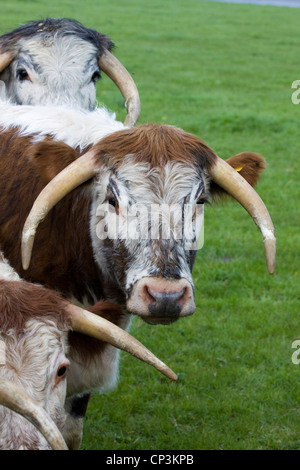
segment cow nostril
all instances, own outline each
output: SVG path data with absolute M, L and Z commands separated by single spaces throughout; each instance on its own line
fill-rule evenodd
M 146 301 L 151 304 L 155 304 L 157 300 L 156 296 L 155 295 L 155 291 L 148 286 L 146 284 L 144 287 L 144 296 Z
M 153 304 L 165 302 L 171 302 L 176 304 L 181 305 L 185 302 L 186 296 L 187 288 L 185 287 L 179 291 L 175 291 L 157 290 L 152 288 L 147 284 L 144 288 L 144 294 L 146 299 L 148 303 Z
M 178 294 L 177 303 L 181 304 L 185 303 L 186 299 L 187 299 L 187 295 L 188 291 L 187 287 L 184 287 Z

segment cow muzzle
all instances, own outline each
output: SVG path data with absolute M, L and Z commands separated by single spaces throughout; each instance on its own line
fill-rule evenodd
M 183 278 L 178 280 L 169 280 L 161 278 L 147 277 L 138 280 L 134 285 L 130 297 L 128 298 L 126 306 L 129 313 L 135 314 L 140 316 L 147 322 L 151 324 L 169 324 L 184 316 L 191 315 L 195 310 L 195 305 L 193 288 L 191 284 L 188 280 Z

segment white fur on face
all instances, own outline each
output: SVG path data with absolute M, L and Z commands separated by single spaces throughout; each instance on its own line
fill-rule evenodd
M 72 107 L 91 110 L 95 107 L 96 94 L 95 83 L 93 79 L 94 72 L 99 73 L 97 58 L 98 51 L 94 45 L 73 35 L 67 36 L 54 35 L 48 38 L 41 39 L 36 37 L 20 41 L 20 49 L 17 58 L 10 66 L 10 78 L 3 77 L 7 87 L 7 94 L 16 104 L 33 105 L 58 105 L 65 104 Z M 25 70 L 29 75 L 29 80 L 20 80 L 18 70 Z
M 22 389 L 40 406 L 48 413 L 60 430 L 63 429 L 66 417 L 64 406 L 66 394 L 66 378 L 58 382 L 56 378 L 58 369 L 61 364 L 67 363 L 66 355 L 67 333 L 59 331 L 53 321 L 43 322 L 35 320 L 30 320 L 26 324 L 23 334 L 17 337 L 14 330 L 0 336 L 6 347 L 6 363 L 0 367 L 0 377 L 10 381 Z M 0 449 L 29 449 L 38 446 L 41 450 L 50 448 L 42 435 L 38 432 L 34 426 L 25 419 L 7 408 L 0 406 Z
M 97 195 L 96 200 L 92 208 L 91 233 L 96 260 L 106 276 L 114 276 L 114 253 L 122 243 L 130 260 L 124 266 L 126 270 L 126 285 L 122 287 L 127 291 L 138 279 L 148 276 L 164 276 L 167 264 L 173 267 L 169 271 L 192 282 L 191 273 L 184 246 L 184 239 L 178 239 L 178 225 L 182 220 L 184 204 L 188 202 L 196 207 L 197 198 L 208 189 L 206 179 L 190 166 L 179 163 L 169 163 L 163 168 L 156 168 L 151 170 L 147 164 L 136 164 L 132 162 L 132 158 L 129 156 L 124 159 L 124 163 L 115 171 L 101 169 L 98 182 L 95 188 Z M 140 209 L 147 208 L 146 212 L 139 211 L 139 233 L 135 233 L 137 225 L 133 224 L 132 230 L 127 230 L 130 225 L 130 215 L 134 216 L 134 212 Z M 118 215 L 111 207 L 107 199 L 113 190 L 118 201 Z M 152 231 L 164 224 L 170 238 L 166 239 L 156 229 L 156 239 L 151 239 Z M 113 250 L 105 250 L 105 238 L 113 240 Z M 169 207 L 180 209 L 170 217 Z M 157 226 L 151 225 L 149 216 L 151 212 L 151 221 L 157 221 Z M 117 239 L 115 229 L 118 225 Z

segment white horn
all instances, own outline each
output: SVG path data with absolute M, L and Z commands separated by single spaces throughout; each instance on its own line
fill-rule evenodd
M 276 245 L 276 239 L 274 233 L 274 227 L 268 211 L 263 201 L 250 184 L 235 170 L 227 163 L 225 161 L 218 157 L 216 162 L 209 171 L 210 176 L 212 180 L 225 190 L 241 204 L 245 208 L 261 231 L 263 238 L 267 264 L 267 267 L 270 274 L 273 274 L 275 269 Z
M 135 357 L 151 365 L 164 375 L 170 379 L 176 381 L 178 376 L 165 364 L 161 361 L 141 343 L 128 333 L 116 325 L 101 317 L 72 304 L 68 304 L 68 308 L 71 318 L 72 327 L 74 331 L 81 333 L 106 342 L 133 355 Z
M 0 53 L 0 72 L 1 72 L 10 64 L 13 59 L 13 56 L 8 52 L 2 52 L 4 53 Z
M 139 117 L 140 113 L 140 100 L 138 91 L 136 86 L 131 76 L 124 66 L 119 62 L 117 58 L 108 51 L 104 51 L 106 52 L 100 57 L 98 62 L 100 67 L 114 82 L 120 90 L 122 94 L 125 101 L 125 105 L 128 113 L 125 120 L 124 124 L 129 127 L 133 127 L 137 121 Z
M 12 383 L 4 379 L 0 379 L 0 404 L 9 408 L 22 416 L 33 424 L 41 433 L 45 438 L 53 450 L 69 450 L 60 432 L 54 422 L 50 418 L 43 408 L 39 406 L 33 401 L 29 395 Z
M 49 183 L 41 192 L 37 198 L 25 223 L 23 228 L 22 239 L 22 261 L 23 269 L 27 270 L 30 264 L 32 250 L 36 232 L 38 226 L 44 219 L 52 208 L 71 191 L 81 184 L 92 178 L 95 172 L 95 167 L 94 154 L 91 150 L 76 160 L 63 170 L 54 178 Z

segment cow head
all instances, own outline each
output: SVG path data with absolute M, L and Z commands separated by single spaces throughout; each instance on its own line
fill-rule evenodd
M 65 104 L 72 107 L 90 110 L 94 108 L 96 100 L 96 84 L 102 70 L 116 83 L 123 95 L 128 113 L 126 120 L 126 125 L 133 125 L 138 118 L 140 110 L 139 96 L 135 84 L 127 71 L 110 52 L 113 47 L 112 41 L 106 36 L 94 30 L 86 28 L 77 21 L 63 18 L 59 19 L 48 18 L 41 21 L 34 21 L 0 37 L 0 80 L 4 82 L 7 98 L 18 104 L 43 105 L 58 105 Z
M 192 270 L 200 229 L 195 222 L 203 210 L 203 205 L 212 195 L 226 192 L 236 198 L 251 215 L 263 233 L 269 271 L 274 271 L 275 245 L 272 222 L 262 201 L 244 177 L 255 185 L 264 161 L 257 154 L 241 154 L 224 163 L 203 141 L 179 129 L 170 126 L 142 125 L 132 129 L 117 132 L 102 140 L 84 155 L 58 174 L 47 186 L 38 199 L 24 229 L 24 268 L 28 267 L 35 228 L 52 206 L 78 185 L 94 177 L 94 183 L 91 187 L 91 206 L 90 231 L 95 259 L 105 278 L 109 289 L 113 290 L 112 295 L 125 305 L 129 312 L 140 316 L 149 323 L 169 323 L 183 316 L 192 314 L 195 309 Z M 45 154 L 49 173 L 53 173 L 55 155 L 48 156 L 51 143 L 39 143 L 37 155 Z M 167 237 L 163 236 L 163 227 L 167 227 Z M 176 211 L 170 216 L 171 207 L 176 207 Z M 188 219 L 187 227 L 183 230 L 185 220 Z M 189 207 L 189 220 L 185 207 Z

